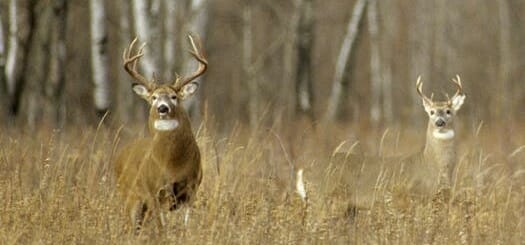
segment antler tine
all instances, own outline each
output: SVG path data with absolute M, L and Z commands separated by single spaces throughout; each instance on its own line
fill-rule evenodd
M 423 94 L 422 90 L 422 86 L 423 84 L 421 80 L 421 76 L 418 76 L 416 84 L 416 89 L 421 98 L 425 100 L 426 102 L 431 103 L 432 103 L 432 99 L 430 99 L 426 96 Z
M 456 85 L 457 89 L 457 90 L 453 97 L 451 98 L 453 98 L 457 96 L 462 93 L 462 87 L 461 80 L 459 75 L 456 75 L 456 77 L 452 79 L 452 82 Z
M 147 43 L 143 43 L 140 47 L 138 51 L 135 55 L 132 55 L 133 49 L 137 41 L 137 37 L 130 43 L 129 47 L 124 50 L 122 60 L 123 58 L 123 65 L 125 70 L 139 83 L 147 87 L 147 88 L 151 88 L 153 84 L 149 81 L 136 70 L 136 66 L 141 57 L 144 55 L 144 48 L 146 44 Z
M 195 79 L 203 74 L 204 74 L 207 69 L 208 63 L 200 46 L 200 42 L 197 46 L 192 35 L 190 34 L 189 33 L 188 38 L 192 48 L 193 49 L 189 51 L 192 56 L 199 62 L 199 65 L 196 71 L 189 76 L 180 79 L 176 79 L 174 86 L 176 91 L 180 90 L 183 86 L 189 83 Z

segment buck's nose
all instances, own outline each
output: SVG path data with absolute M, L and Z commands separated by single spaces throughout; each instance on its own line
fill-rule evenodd
M 161 105 L 157 108 L 158 113 L 163 114 L 165 114 L 169 112 L 169 107 L 163 104 Z
M 441 127 L 445 126 L 445 121 L 442 119 L 438 119 L 435 123 L 435 124 L 437 127 Z

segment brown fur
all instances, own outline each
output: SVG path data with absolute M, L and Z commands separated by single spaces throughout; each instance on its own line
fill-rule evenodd
M 192 132 L 189 117 L 179 104 L 168 117 L 178 119 L 180 124 L 175 130 L 167 131 L 159 131 L 154 128 L 153 123 L 160 118 L 155 108 L 151 106 L 149 124 L 150 136 L 133 142 L 123 147 L 115 162 L 115 170 L 119 189 L 125 200 L 125 204 L 132 217 L 133 221 L 140 225 L 145 216 L 164 205 L 169 205 L 170 209 L 174 209 L 181 204 L 189 202 L 193 198 L 202 178 L 202 173 L 199 149 Z M 158 94 L 168 93 L 169 89 L 165 88 L 161 89 L 157 88 L 154 92 Z
M 137 39 L 133 40 L 128 48 L 123 52 L 124 69 L 137 81 L 133 85 L 133 91 L 149 103 L 150 107 L 148 124 L 150 133 L 149 137 L 134 141 L 122 149 L 115 162 L 115 170 L 118 188 L 125 202 L 126 209 L 129 213 L 136 229 L 140 228 L 146 218 L 155 215 L 160 226 L 164 226 L 162 208 L 174 210 L 187 203 L 191 202 L 202 179 L 202 169 L 199 149 L 193 134 L 189 118 L 181 103 L 195 93 L 199 84 L 192 81 L 203 74 L 207 68 L 207 62 L 201 51 L 190 34 L 188 38 L 193 49 L 190 53 L 199 63 L 197 70 L 187 77 L 178 77 L 172 84 L 158 84 L 153 80 L 149 80 L 144 77 L 135 69 L 138 61 L 144 54 L 144 44 L 139 48 L 137 53 L 132 53 Z

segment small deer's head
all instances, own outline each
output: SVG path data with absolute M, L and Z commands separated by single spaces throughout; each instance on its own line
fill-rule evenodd
M 429 118 L 429 129 L 431 129 L 435 138 L 442 139 L 450 139 L 454 137 L 454 119 L 457 112 L 463 104 L 466 97 L 462 90 L 462 84 L 459 75 L 455 75 L 457 76 L 451 81 L 456 85 L 457 91 L 451 99 L 447 94 L 447 101 L 433 101 L 433 95 L 429 98 L 422 93 L 422 86 L 421 77 L 418 77 L 416 85 L 416 89 L 422 100 L 424 108 Z
M 144 54 L 145 43 L 141 46 L 136 54 L 131 54 L 137 39 L 133 40 L 128 49 L 125 50 L 123 56 L 124 68 L 136 81 L 132 86 L 134 92 L 149 103 L 150 107 L 149 117 L 150 125 L 154 130 L 165 131 L 176 129 L 179 125 L 181 118 L 186 116 L 185 112 L 181 103 L 184 100 L 192 96 L 198 90 L 198 83 L 192 81 L 201 75 L 207 70 L 207 62 L 204 56 L 197 47 L 191 35 L 188 36 L 193 49 L 190 53 L 199 62 L 199 66 L 195 72 L 189 76 L 182 78 L 177 76 L 176 81 L 162 84 L 156 83 L 155 79 L 149 80 L 142 76 L 136 69 L 137 62 Z

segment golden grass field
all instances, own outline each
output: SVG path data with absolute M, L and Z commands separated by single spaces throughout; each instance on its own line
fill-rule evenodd
M 128 218 L 124 211 L 115 188 L 111 159 L 119 145 L 143 134 L 143 129 L 132 131 L 129 126 L 121 130 L 112 127 L 88 128 L 68 128 L 63 130 L 39 129 L 32 133 L 14 129 L 3 129 L 0 135 L 0 244 L 167 244 L 187 242 L 191 244 L 394 244 L 525 244 L 525 128 L 510 128 L 504 136 L 498 126 L 461 127 L 456 177 L 451 200 L 444 202 L 439 199 L 412 201 L 400 208 L 392 204 L 391 195 L 382 195 L 371 210 L 360 211 L 353 220 L 348 215 L 348 198 L 338 179 L 345 176 L 341 167 L 330 163 L 330 157 L 336 149 L 346 150 L 359 138 L 362 148 L 368 152 L 389 155 L 397 152 L 408 153 L 417 151 L 424 143 L 424 125 L 414 129 L 402 127 L 374 133 L 358 127 L 330 128 L 319 126 L 315 130 L 307 127 L 261 129 L 251 130 L 239 126 L 226 133 L 219 134 L 208 124 L 197 129 L 197 139 L 203 155 L 204 178 L 191 211 L 187 225 L 183 225 L 183 212 L 172 212 L 168 217 L 168 228 L 160 232 L 152 225 L 146 225 L 141 235 L 134 235 L 126 229 Z M 308 199 L 304 203 L 294 191 L 294 171 L 303 167 Z

